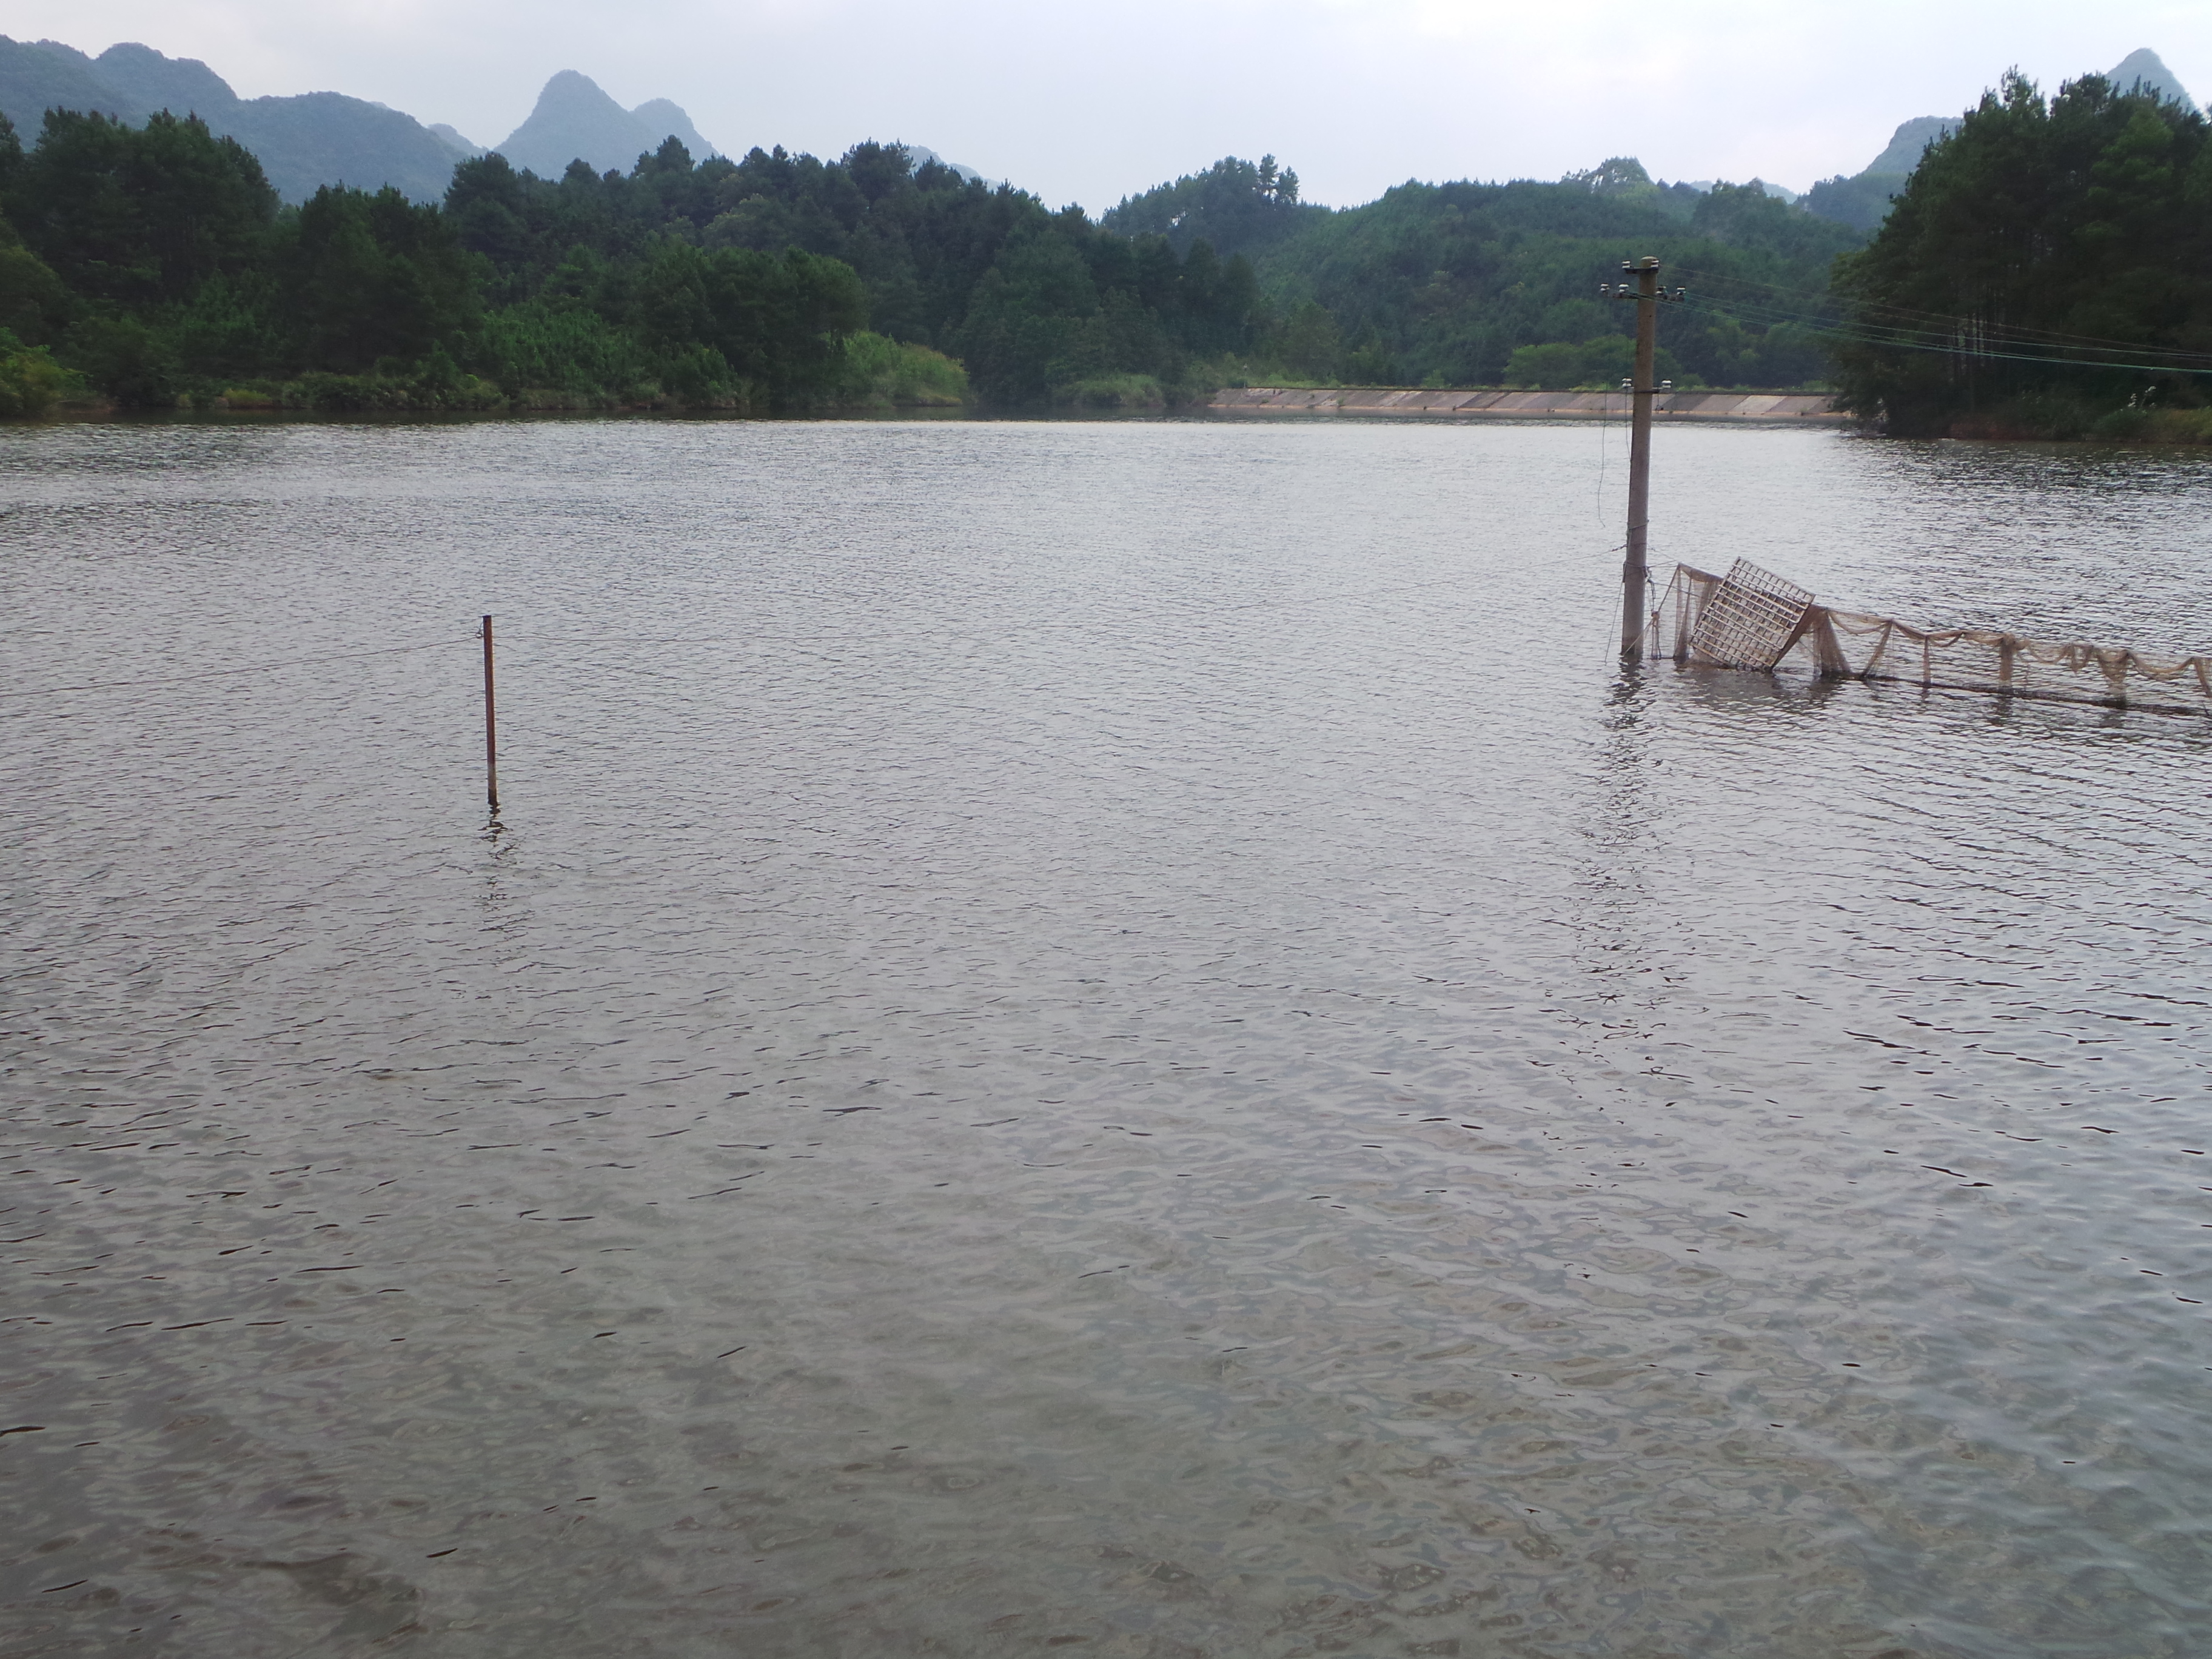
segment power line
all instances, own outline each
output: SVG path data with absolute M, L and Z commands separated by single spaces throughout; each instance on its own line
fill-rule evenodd
M 1803 327 L 1807 332 L 1841 343 L 1884 349 L 1928 352 L 1959 358 L 2028 362 L 2051 366 L 2126 370 L 2154 374 L 2212 374 L 2212 363 L 2119 362 L 2111 358 L 2069 357 L 2030 351 L 2009 351 L 1957 341 L 1914 339 L 1865 327 L 1828 322 L 1804 313 L 1790 313 L 1753 304 L 1737 307 L 1692 299 L 1688 301 L 1689 307 L 1711 314 L 1771 327 L 1783 325 Z M 1762 314 L 1738 316 L 1738 311 Z
M 2008 325 L 1994 325 L 1970 318 L 1882 307 L 1872 308 L 1925 318 L 1943 327 L 1914 327 L 1867 319 L 1839 319 L 1832 315 L 1759 300 L 1711 301 L 1693 296 L 1688 303 L 1709 313 L 1770 327 L 1785 325 L 1851 343 L 1941 352 L 1953 356 L 2173 374 L 2212 374 L 2212 353 L 2166 349 L 2136 342 L 2096 343 L 2104 338 Z M 2006 351 L 2003 347 L 2070 346 L 2079 351 L 2109 352 L 2113 356 L 2059 356 L 2039 350 Z M 1803 292 L 1741 279 L 1748 285 L 1786 295 Z M 2118 360 L 2119 353 L 2164 360 L 2154 362 Z M 1956 337 L 1961 333 L 1991 343 L 1967 345 Z
M 2026 325 L 1993 325 L 1983 319 L 1839 296 L 1838 302 L 1860 311 L 1872 311 L 1921 319 L 1947 331 L 1964 330 L 2014 337 L 2024 342 L 2039 339 L 2053 343 L 2145 352 L 2152 349 L 2141 342 L 2033 327 Z M 1702 286 L 1717 282 L 1794 296 L 1802 295 L 1805 290 L 1790 285 L 1772 283 L 1721 273 L 1695 271 L 1683 266 L 1682 274 L 1695 277 Z M 2156 355 L 2212 361 L 2212 353 L 2159 350 Z

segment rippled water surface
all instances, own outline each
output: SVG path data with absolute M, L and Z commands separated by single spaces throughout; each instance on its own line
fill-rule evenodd
M 1619 433 L 1537 426 L 576 423 L 429 427 L 82 426 L 0 434 L 1 999 L 0 1653 L 26 1655 L 875 1656 L 2187 1656 L 2212 1630 L 2207 758 L 2201 721 L 1664 670 L 1624 684 L 1607 661 L 1623 459 Z M 1655 552 L 1712 567 L 1747 552 L 1844 605 L 2181 651 L 2212 646 L 2212 470 L 2201 459 L 1862 441 L 1821 432 L 1662 432 Z M 504 825 L 483 823 L 477 614 L 499 617 Z

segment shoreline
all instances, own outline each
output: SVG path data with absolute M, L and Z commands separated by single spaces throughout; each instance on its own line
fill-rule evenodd
M 191 408 L 125 408 L 90 401 L 63 404 L 35 416 L 0 422 L 15 428 L 98 422 L 246 424 L 470 423 L 481 422 L 603 420 L 782 422 L 883 420 L 1106 422 L 1230 416 L 1389 416 L 1459 419 L 1627 421 L 1630 398 L 1624 393 L 1385 388 L 1252 388 L 1222 389 L 1206 402 L 1120 409 L 983 410 L 973 405 L 854 406 L 775 414 L 708 406 L 513 407 L 496 409 L 323 409 L 257 405 Z M 1849 426 L 1855 417 L 1832 409 L 1827 394 L 1691 392 L 1656 395 L 1654 415 L 1673 422 L 1718 421 L 1734 424 Z
M 300 408 L 122 408 L 87 400 L 65 404 L 33 416 L 0 419 L 0 433 L 88 425 L 386 426 L 615 421 L 685 423 L 1079 423 L 1381 416 L 1451 422 L 1628 422 L 1630 401 L 1625 393 L 1447 389 L 1254 387 L 1224 389 L 1206 402 L 1119 409 L 985 409 L 971 404 L 863 406 L 773 414 L 710 407 L 314 410 Z M 1834 408 L 1828 394 L 1693 392 L 1656 394 L 1655 416 L 1667 423 L 1773 430 L 1811 428 L 1929 443 L 1990 443 L 2074 448 L 2203 452 L 2208 440 L 2158 431 L 2054 436 L 1984 421 L 1970 430 L 1897 435 Z
M 1631 394 L 1613 392 L 1357 387 L 1323 389 L 1256 386 L 1221 389 L 1205 407 L 1211 412 L 1228 414 L 1305 414 L 1487 418 L 1627 420 L 1631 412 Z M 1655 419 L 1832 426 L 1856 424 L 1856 417 L 1838 409 L 1828 393 L 1692 390 L 1654 394 Z

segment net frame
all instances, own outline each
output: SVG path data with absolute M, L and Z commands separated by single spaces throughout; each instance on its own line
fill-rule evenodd
M 1747 560 L 1739 557 L 1699 609 L 1688 647 L 1690 659 L 1711 665 L 1772 668 L 1796 640 L 1814 594 Z
M 2212 716 L 2212 653 L 2166 659 L 2086 642 L 2043 641 L 2002 630 L 1969 628 L 1923 629 L 1894 618 L 1819 605 L 1809 595 L 1778 650 L 1765 654 L 1772 634 L 1733 630 L 1728 618 L 1755 605 L 1771 618 L 1776 590 L 1754 585 L 1758 577 L 1780 583 L 1784 594 L 1805 592 L 1752 566 L 1753 581 L 1737 580 L 1747 562 L 1740 560 L 1726 578 L 1680 563 L 1646 626 L 1646 653 L 1686 665 L 1808 672 L 1822 679 L 1842 678 L 2145 711 Z

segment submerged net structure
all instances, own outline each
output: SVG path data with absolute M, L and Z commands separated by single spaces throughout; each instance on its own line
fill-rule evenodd
M 2037 640 L 2007 632 L 1974 628 L 1923 629 L 1893 618 L 1821 605 L 1811 593 L 1746 560 L 1737 560 L 1725 577 L 1680 564 L 1648 626 L 1646 655 L 1713 667 L 1805 671 L 1824 679 L 1846 678 L 2212 717 L 2212 654 L 2172 659 L 2144 656 L 2130 649 Z

